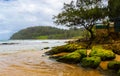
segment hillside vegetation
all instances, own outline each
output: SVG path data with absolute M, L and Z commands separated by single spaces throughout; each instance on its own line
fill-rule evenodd
M 66 39 L 75 37 L 79 37 L 82 36 L 82 29 L 74 29 L 76 28 L 67 30 L 62 29 L 54 28 L 56 27 L 42 26 L 36 26 L 34 27 L 30 27 L 19 31 L 12 35 L 10 39 Z

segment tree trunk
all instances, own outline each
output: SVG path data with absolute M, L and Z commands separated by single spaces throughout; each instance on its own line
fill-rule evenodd
M 95 36 L 92 30 L 92 29 L 87 30 L 89 31 L 90 35 L 90 40 L 94 40 Z
M 90 35 L 89 43 L 88 44 L 86 48 L 90 48 L 92 43 L 95 38 L 95 36 L 92 30 L 92 29 L 87 30 L 89 31 Z

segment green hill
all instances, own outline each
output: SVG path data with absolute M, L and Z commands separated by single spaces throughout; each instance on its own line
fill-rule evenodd
M 36 27 L 31 27 L 21 30 L 16 33 L 12 35 L 10 39 L 65 39 L 81 36 L 82 35 L 81 31 L 83 30 L 79 29 L 72 29 L 68 30 L 60 29 L 54 27 L 44 26 L 34 26 Z

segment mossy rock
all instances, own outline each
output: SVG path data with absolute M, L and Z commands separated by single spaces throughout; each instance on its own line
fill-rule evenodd
M 45 53 L 47 54 L 54 55 L 52 54 L 57 54 L 63 52 L 73 52 L 78 49 L 83 48 L 83 47 L 77 44 L 65 44 L 67 45 L 59 46 L 55 47 L 50 50 L 47 52 Z
M 117 73 L 118 76 L 120 76 L 120 68 Z
M 120 55 L 120 43 L 115 43 L 117 44 L 112 44 L 112 48 L 110 48 L 114 51 L 113 52 Z
M 57 61 L 69 63 L 76 63 L 80 62 L 81 58 L 82 57 L 80 53 L 76 52 L 71 52 L 73 53 L 70 53 L 61 57 L 57 59 Z
M 110 60 L 115 58 L 115 52 L 114 54 L 112 50 L 108 50 L 104 49 L 100 46 L 96 46 L 95 48 L 95 45 L 92 49 L 91 54 L 90 52 L 89 56 L 97 56 L 101 58 L 103 60 Z
M 107 69 L 118 70 L 120 69 L 120 61 L 112 61 L 110 62 L 109 62 L 107 66 L 109 68 Z
M 49 49 L 51 47 L 44 47 L 44 49 Z
M 81 66 L 85 67 L 96 68 L 98 67 L 101 61 L 101 58 L 99 57 L 85 57 L 87 58 L 83 58 L 81 62 Z
M 82 58 L 85 57 L 87 57 L 87 50 L 85 49 L 81 49 L 74 51 L 77 52 L 80 54 L 81 54 Z
M 113 42 L 115 43 L 111 44 L 107 44 L 103 45 L 105 47 L 103 48 L 110 49 L 115 53 L 120 55 L 120 43 Z

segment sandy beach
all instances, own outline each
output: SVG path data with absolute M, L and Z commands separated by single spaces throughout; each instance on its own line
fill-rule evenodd
M 14 53 L 6 54 L 0 54 L 0 76 L 93 76 L 94 73 L 94 76 L 103 76 L 99 71 L 95 70 L 86 70 L 83 68 L 81 68 L 75 65 L 73 65 L 62 63 L 57 62 L 53 60 L 50 60 L 47 55 L 46 57 L 44 54 L 45 50 L 43 51 L 23 51 Z

